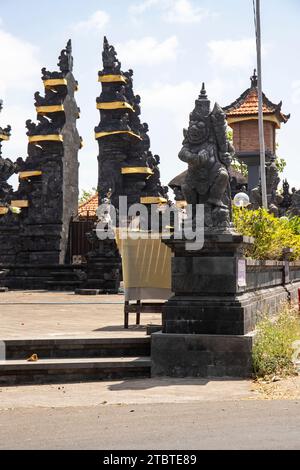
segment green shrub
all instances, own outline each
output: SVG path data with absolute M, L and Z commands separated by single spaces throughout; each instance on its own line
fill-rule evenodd
M 255 259 L 259 259 L 282 260 L 282 248 L 292 248 L 291 260 L 300 260 L 300 217 L 294 217 L 290 219 L 283 219 L 277 218 L 266 210 L 262 208 L 254 211 L 246 209 L 234 208 L 233 212 L 233 220 L 236 230 L 243 235 L 251 236 L 255 238 L 254 246 L 245 254 Z
M 299 317 L 296 311 L 287 306 L 285 306 L 275 320 L 265 316 L 257 325 L 257 334 L 252 353 L 254 370 L 256 377 L 263 377 L 277 375 L 285 376 L 295 373 L 295 368 L 292 360 L 293 354 L 292 344 L 295 340 L 300 339 L 300 326 Z

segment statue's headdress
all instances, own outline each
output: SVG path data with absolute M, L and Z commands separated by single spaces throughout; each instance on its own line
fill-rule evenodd
M 210 100 L 208 100 L 207 95 L 205 88 L 205 84 L 203 82 L 201 91 L 199 96 L 195 103 L 195 108 L 190 115 L 190 121 L 192 122 L 207 121 L 209 117 L 210 111 Z

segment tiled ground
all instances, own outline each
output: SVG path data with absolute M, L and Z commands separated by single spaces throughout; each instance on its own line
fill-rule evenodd
M 51 293 L 50 292 L 9 292 L 0 294 L 0 339 L 24 338 L 22 339 L 73 337 L 89 338 L 96 337 L 130 337 L 145 336 L 146 324 L 161 324 L 161 315 L 155 314 L 141 314 L 141 327 L 135 326 L 135 314 L 130 314 L 130 330 L 123 330 L 123 305 L 124 299 L 123 295 L 79 296 L 69 293 Z

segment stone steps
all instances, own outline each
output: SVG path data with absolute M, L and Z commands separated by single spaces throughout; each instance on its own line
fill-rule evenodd
M 8 266 L 1 265 L 0 270 L 4 269 L 9 271 L 8 272 L 4 279 L 0 279 L 0 286 L 5 286 L 12 290 L 16 289 L 23 290 L 43 290 L 45 289 L 55 291 L 72 291 L 76 288 L 79 288 L 84 283 L 86 265 L 44 265 L 20 264 Z
M 26 385 L 37 384 L 64 383 L 106 380 L 106 381 L 130 378 L 145 378 L 150 377 L 151 371 L 151 359 L 148 357 L 137 357 L 127 358 L 95 358 L 65 359 L 43 359 L 36 362 L 31 362 L 19 360 L 9 360 L 0 362 L 0 386 Z
M 70 339 L 66 338 L 58 339 L 10 340 L 4 341 L 6 349 L 6 360 L 24 360 L 29 358 L 33 354 L 37 354 L 40 359 L 84 358 L 117 357 L 127 357 L 150 356 L 150 338 L 146 336 L 144 337 L 130 338 L 126 337 L 122 338 L 89 338 L 85 339 L 79 338 Z
M 50 280 L 45 282 L 46 286 L 46 287 L 50 289 L 51 290 L 61 291 L 68 290 L 73 290 L 80 287 L 82 285 L 82 281 L 78 280 Z
M 0 386 L 58 383 L 66 383 L 87 381 L 110 380 L 130 378 L 150 377 L 151 371 L 150 346 L 150 336 L 132 338 L 78 338 L 5 340 L 5 361 L 0 361 Z M 33 362 L 27 361 L 33 354 L 37 355 L 37 361 Z

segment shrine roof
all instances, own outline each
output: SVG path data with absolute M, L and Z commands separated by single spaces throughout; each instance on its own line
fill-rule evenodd
M 241 117 L 254 116 L 258 116 L 258 95 L 257 80 L 256 71 L 254 71 L 254 74 L 251 78 L 251 87 L 246 90 L 241 94 L 239 98 L 229 105 L 222 108 L 226 114 L 229 121 L 235 118 Z M 290 117 L 290 115 L 283 114 L 281 110 L 282 105 L 282 101 L 277 104 L 272 103 L 266 96 L 263 92 L 263 115 L 275 115 L 279 123 L 286 123 Z
M 98 193 L 97 193 L 83 203 L 79 205 L 78 212 L 78 216 L 81 217 L 92 217 L 96 216 L 96 212 L 99 205 L 98 202 Z

